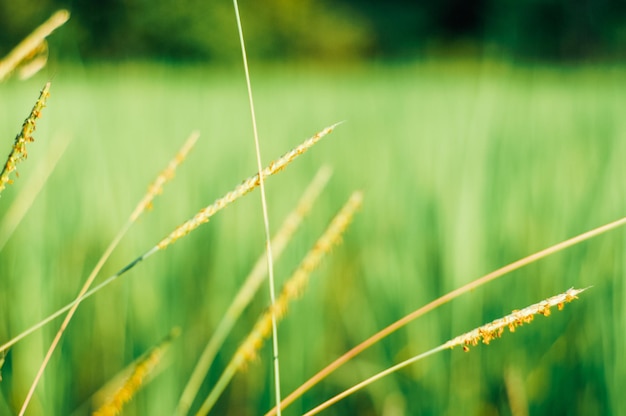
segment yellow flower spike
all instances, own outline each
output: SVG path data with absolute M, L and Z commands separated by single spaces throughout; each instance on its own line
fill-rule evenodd
M 192 218 L 178 227 L 166 237 L 157 244 L 156 249 L 161 250 L 183 237 L 201 225 L 209 221 L 209 218 L 239 198 L 245 195 L 260 185 L 260 177 L 258 173 L 245 180 L 233 190 L 217 200 L 213 203 L 200 211 Z M 282 170 L 298 156 L 304 153 L 323 138 L 325 136 L 332 132 L 338 123 L 324 129 L 305 141 L 300 145 L 284 154 L 283 156 L 269 164 L 261 173 L 264 178 L 274 175 Z
M 9 176 L 14 171 L 18 177 L 17 168 L 17 164 L 28 157 L 26 143 L 34 142 L 33 134 L 36 127 L 36 120 L 41 117 L 41 110 L 45 107 L 46 101 L 49 97 L 50 81 L 44 87 L 30 114 L 23 124 L 22 129 L 16 137 L 15 142 L 2 171 L 0 174 L 0 193 L 4 190 L 6 184 L 13 183 Z
M 125 404 L 129 402 L 146 383 L 154 371 L 157 366 L 162 360 L 164 354 L 174 339 L 180 335 L 181 329 L 176 326 L 166 338 L 137 360 L 132 371 L 128 377 L 107 402 L 98 408 L 93 414 L 95 416 L 110 416 L 117 415 L 121 413 Z
M 563 293 L 549 298 L 520 310 L 516 310 L 504 317 L 493 321 L 474 330 L 448 341 L 445 345 L 449 348 L 462 345 L 467 352 L 467 344 L 477 345 L 479 340 L 488 345 L 490 341 L 501 336 L 505 327 L 508 327 L 510 332 L 515 332 L 516 327 L 532 322 L 535 315 L 540 314 L 547 317 L 551 314 L 550 307 L 560 305 L 559 310 L 563 309 L 563 305 L 577 298 L 576 295 L 587 289 L 570 289 Z

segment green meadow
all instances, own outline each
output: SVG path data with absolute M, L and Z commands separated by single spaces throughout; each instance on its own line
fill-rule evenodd
M 263 160 L 265 165 L 325 127 L 343 120 L 333 133 L 266 183 L 271 231 L 277 230 L 319 168 L 328 164 L 334 174 L 275 267 L 277 288 L 281 287 L 352 192 L 362 189 L 365 202 L 343 237 L 310 278 L 309 285 L 279 325 L 281 384 L 284 396 L 347 350 L 424 304 L 491 271 L 571 237 L 626 215 L 626 70 L 619 66 L 557 67 L 487 60 L 483 61 L 428 61 L 329 68 L 304 65 L 250 65 Z M 149 211 L 139 219 L 105 265 L 96 283 L 118 271 L 200 210 L 257 171 L 244 75 L 240 68 L 138 64 L 53 67 L 27 81 L 10 80 L 0 85 L 0 152 L 7 152 L 45 82 L 52 80 L 51 94 L 16 180 L 0 197 L 0 227 L 16 225 L 0 252 L 0 342 L 5 342 L 72 300 L 99 258 L 153 181 L 193 130 L 200 131 L 200 140 Z M 371 375 L 481 325 L 570 288 L 592 287 L 580 299 L 487 345 L 443 351 L 379 381 L 328 409 L 324 414 L 395 415 L 520 415 L 514 404 L 521 402 L 530 414 L 626 414 L 622 392 L 626 381 L 625 230 L 619 228 L 519 269 L 454 300 L 402 328 L 343 366 L 284 411 L 288 415 L 300 414 Z M 123 409 L 126 415 L 171 415 L 203 348 L 251 268 L 265 249 L 260 193 L 255 190 L 165 250 L 157 253 L 81 304 L 45 372 L 27 414 L 89 414 L 93 409 L 92 395 L 177 326 L 180 331 L 150 379 Z M 60 324 L 61 317 L 11 347 L 2 368 L 0 415 L 16 413 Z M 271 341 L 267 341 L 254 361 L 236 375 L 212 414 L 259 415 L 274 407 Z M 264 283 L 221 349 L 192 409 L 196 409 L 270 300 Z M 8 213 L 21 196 L 31 191 L 49 157 L 69 140 L 67 148 L 19 223 Z

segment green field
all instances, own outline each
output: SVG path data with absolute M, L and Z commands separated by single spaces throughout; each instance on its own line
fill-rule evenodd
M 277 284 L 282 285 L 353 190 L 364 191 L 364 204 L 342 242 L 313 274 L 308 288 L 279 327 L 281 386 L 286 394 L 347 350 L 418 307 L 490 271 L 563 240 L 626 215 L 626 70 L 621 67 L 547 67 L 487 61 L 480 63 L 454 61 L 330 68 L 263 66 L 251 68 L 263 158 L 265 164 L 328 125 L 345 120 L 330 136 L 267 183 L 270 224 L 275 231 L 320 166 L 331 165 L 334 176 L 275 268 Z M 6 152 L 46 81 L 52 79 L 51 95 L 18 178 L 0 198 L 0 222 L 56 146 L 68 137 L 73 141 L 0 254 L 0 342 L 4 342 L 73 299 L 92 268 L 159 171 L 163 169 L 192 130 L 202 132 L 198 144 L 153 206 L 128 234 L 100 274 L 99 282 L 154 245 L 174 228 L 257 171 L 243 70 L 130 64 L 119 66 L 59 67 L 26 82 L 10 81 L 0 85 L 0 152 Z M 372 374 L 489 321 L 573 287 L 592 287 L 576 302 L 487 346 L 445 351 L 382 380 L 330 408 L 325 414 L 512 415 L 509 393 L 524 398 L 530 414 L 626 414 L 621 392 L 626 384 L 625 230 L 618 229 L 518 270 L 422 317 L 357 357 L 285 411 L 289 415 L 300 414 Z M 246 275 L 265 248 L 259 192 L 253 192 L 174 245 L 138 265 L 78 309 L 38 388 L 29 414 L 89 414 L 91 395 L 178 325 L 183 333 L 170 346 L 155 378 L 134 396 L 123 414 L 170 415 L 202 349 Z M 57 320 L 12 347 L 2 370 L 0 414 L 17 412 L 61 320 Z M 213 414 L 259 415 L 273 407 L 271 343 L 267 342 L 256 361 L 235 377 Z M 223 348 L 200 394 L 203 398 L 270 299 L 265 284 Z

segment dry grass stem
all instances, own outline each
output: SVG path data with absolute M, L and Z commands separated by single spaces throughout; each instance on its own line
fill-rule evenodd
M 147 193 L 138 204 L 127 221 L 109 245 L 88 277 L 76 298 L 61 326 L 57 332 L 52 342 L 24 401 L 20 415 L 24 413 L 52 355 L 70 321 L 75 313 L 83 297 L 110 256 L 121 240 L 143 212 L 152 205 L 154 198 L 162 192 L 162 188 L 165 183 L 173 178 L 176 169 L 186 156 L 196 142 L 199 136 L 199 132 L 193 132 L 185 142 L 181 149 L 174 158 L 168 165 L 165 170 L 158 175 L 155 181 L 149 188 Z
M 120 414 L 125 404 L 131 400 L 145 383 L 147 379 L 153 372 L 156 367 L 161 361 L 164 354 L 171 343 L 180 333 L 180 328 L 174 328 L 168 336 L 159 344 L 151 349 L 145 356 L 139 359 L 130 375 L 123 384 L 113 395 L 110 400 L 93 413 L 94 416 L 112 416 Z
M 160 250 L 165 248 L 201 225 L 209 221 L 212 216 L 229 205 L 236 200 L 245 195 L 260 185 L 260 177 L 266 178 L 279 172 L 283 169 L 296 158 L 304 153 L 328 134 L 340 123 L 337 123 L 324 129 L 298 146 L 271 163 L 259 173 L 252 176 L 245 180 L 232 191 L 220 198 L 210 205 L 200 211 L 192 218 L 178 227 L 169 235 L 157 244 L 156 248 Z
M 280 404 L 283 410 L 311 388 L 347 362 L 382 339 L 416 319 L 446 303 L 462 295 L 507 274 L 565 249 L 622 226 L 626 224 L 626 216 L 617 220 L 568 239 L 509 264 L 485 275 L 438 298 L 407 315 L 383 329 L 350 350 L 321 370 L 286 397 Z M 276 414 L 275 408 L 268 412 L 266 416 Z
M 577 299 L 577 295 L 587 289 L 576 289 L 572 288 L 563 293 L 549 298 L 520 310 L 514 311 L 510 314 L 455 338 L 425 353 L 412 357 L 369 378 L 337 395 L 308 412 L 303 416 L 312 416 L 324 410 L 346 397 L 382 378 L 420 360 L 437 352 L 457 346 L 463 346 L 465 352 L 469 350 L 468 346 L 475 346 L 480 342 L 487 344 L 501 336 L 507 328 L 512 332 L 518 327 L 533 320 L 535 315 L 549 316 L 553 307 L 557 306 L 560 311 L 565 304 Z
M 321 260 L 340 239 L 342 234 L 349 225 L 356 211 L 362 205 L 362 192 L 355 192 L 341 210 L 332 221 L 324 233 L 305 257 L 290 279 L 288 280 L 276 301 L 259 319 L 250 333 L 239 348 L 198 411 L 198 415 L 204 415 L 209 412 L 229 383 L 235 373 L 241 369 L 248 363 L 256 359 L 258 351 L 272 332 L 272 316 L 279 321 L 285 316 L 290 302 L 300 296 L 307 284 L 310 274 L 319 264 Z
M 40 49 L 45 42 L 45 38 L 49 36 L 53 31 L 68 21 L 70 14 L 67 10 L 60 10 L 55 13 L 45 22 L 41 25 L 12 50 L 5 58 L 0 61 L 0 81 L 2 81 L 16 68 L 27 61 L 32 57 L 37 55 Z M 42 66 L 39 61 L 39 70 Z M 31 67 L 29 73 L 34 70 Z
M 248 305 L 261 284 L 267 275 L 266 258 L 264 254 L 256 263 L 213 333 L 198 362 L 182 394 L 175 413 L 179 415 L 187 414 L 201 386 L 203 381 L 224 341 L 243 311 Z M 330 167 L 323 167 L 318 172 L 304 192 L 296 207 L 287 217 L 278 231 L 273 238 L 271 243 L 274 255 L 274 261 L 278 260 L 291 237 L 299 227 L 304 217 L 309 213 L 313 204 L 330 178 L 331 172 Z
M 41 117 L 41 112 L 45 106 L 47 100 L 49 96 L 50 81 L 44 87 L 30 114 L 23 124 L 22 129 L 16 137 L 15 142 L 0 175 L 0 194 L 5 188 L 7 184 L 13 183 L 9 176 L 14 171 L 18 177 L 17 168 L 17 164 L 27 158 L 27 153 L 26 144 L 34 141 L 33 134 L 36 127 L 36 120 Z

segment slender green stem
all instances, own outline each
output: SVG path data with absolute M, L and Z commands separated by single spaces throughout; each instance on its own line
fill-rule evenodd
M 254 134 L 254 138 L 259 176 L 261 197 L 265 232 L 269 288 L 271 305 L 273 306 L 276 301 L 271 240 L 268 211 L 262 171 L 262 166 L 258 133 L 249 70 L 243 32 L 239 9 L 237 0 L 233 0 L 240 42 L 245 75 Z M 281 402 L 278 339 L 276 317 L 272 315 L 272 333 L 273 355 L 275 390 L 276 403 L 277 405 Z
M 443 350 L 447 348 L 445 344 L 443 344 L 435 348 L 406 360 L 383 371 L 355 385 L 330 399 L 304 414 L 303 416 L 311 416 L 317 414 L 346 397 L 382 378 L 403 368 L 418 361 Z

